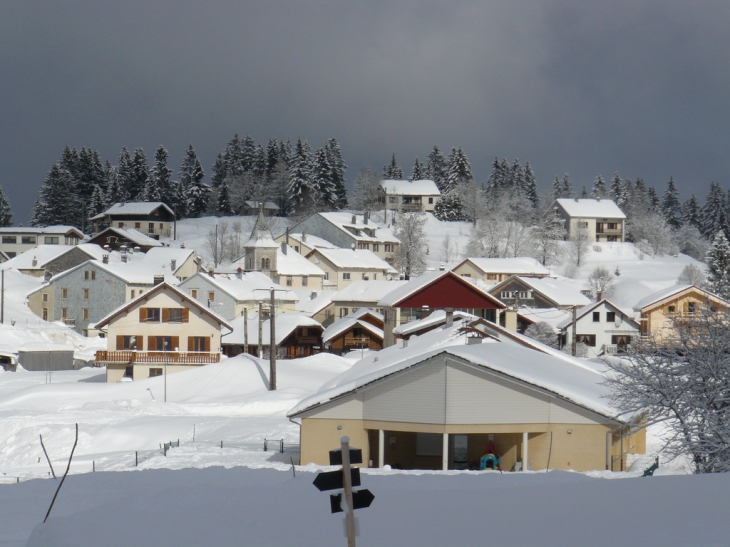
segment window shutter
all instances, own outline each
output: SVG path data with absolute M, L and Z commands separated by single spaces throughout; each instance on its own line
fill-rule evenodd
M 124 336 L 121 335 L 117 335 L 116 340 L 116 349 L 119 350 L 124 350 Z
M 189 336 L 188 339 L 188 352 L 193 352 L 194 350 L 194 342 L 195 338 L 191 336 Z
M 206 337 L 204 339 L 203 337 L 204 344 L 204 348 L 202 349 L 206 352 L 210 352 L 210 338 Z
M 185 323 L 189 322 L 189 309 L 187 308 L 183 308 L 182 311 L 182 322 Z
M 139 322 L 143 323 L 146 322 L 147 318 L 147 308 L 143 307 L 142 306 L 139 310 Z
M 162 308 L 162 322 L 169 322 L 170 320 L 170 308 Z
M 142 335 L 136 335 L 136 347 L 137 351 L 143 351 L 144 349 L 144 336 Z
M 156 351 L 157 349 L 157 337 L 155 336 L 148 336 L 148 349 L 151 351 Z
M 171 337 L 171 346 L 170 351 L 175 351 L 175 348 L 179 348 L 180 346 L 179 340 L 179 336 L 175 336 Z

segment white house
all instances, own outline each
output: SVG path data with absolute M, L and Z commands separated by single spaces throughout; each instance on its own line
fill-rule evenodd
M 324 284 L 325 288 L 341 290 L 352 282 L 359 280 L 367 280 L 372 281 L 385 280 L 390 276 L 397 276 L 398 272 L 388 263 L 369 250 L 365 249 L 316 249 L 309 253 L 306 258 L 315 264 L 325 272 Z
M 40 245 L 76 245 L 84 239 L 84 234 L 76 228 L 72 226 L 64 226 L 35 227 L 4 227 L 0 228 L 0 251 L 4 253 L 10 258 Z
M 584 344 L 587 348 L 589 357 L 595 357 L 608 354 L 624 353 L 640 334 L 640 325 L 635 319 L 608 300 L 602 300 L 586 306 L 577 311 L 576 324 L 576 342 Z M 561 331 L 562 343 L 563 347 L 572 345 L 573 335 L 572 316 L 558 325 Z
M 436 205 L 440 201 L 441 193 L 433 180 L 424 180 L 415 181 L 403 180 L 383 180 L 380 182 L 383 195 L 379 199 L 384 209 L 399 212 L 433 212 Z
M 459 276 L 482 279 L 485 283 L 492 285 L 505 280 L 513 275 L 543 278 L 549 275 L 550 271 L 537 260 L 530 257 L 500 258 L 485 258 L 471 257 L 464 260 L 451 270 Z
M 584 230 L 589 241 L 602 242 L 623 242 L 625 235 L 625 224 L 626 216 L 612 200 L 606 199 L 574 199 L 562 198 L 556 200 L 553 205 L 553 212 L 566 221 L 565 226 L 569 236 L 573 235 L 579 230 Z M 549 210 L 547 214 L 552 214 Z
M 111 227 L 136 230 L 155 240 L 161 237 L 173 236 L 175 217 L 173 210 L 162 202 L 130 202 L 128 203 L 117 203 L 105 211 L 91 218 L 95 233 L 102 231 L 106 228 Z

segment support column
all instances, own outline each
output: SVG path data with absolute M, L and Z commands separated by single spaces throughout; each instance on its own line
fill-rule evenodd
M 522 449 L 522 471 L 527 471 L 529 454 L 528 449 L 528 439 L 529 435 L 527 432 L 523 432 Z
M 443 437 L 442 460 L 442 468 L 444 471 L 448 470 L 449 456 L 449 434 L 444 432 Z
M 385 431 L 381 429 L 378 434 L 378 467 L 382 469 L 384 466 L 385 439 Z

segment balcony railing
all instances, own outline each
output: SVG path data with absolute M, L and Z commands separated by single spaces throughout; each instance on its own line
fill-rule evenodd
M 201 364 L 210 364 L 220 362 L 220 353 L 192 352 L 188 353 L 168 352 L 149 352 L 127 351 L 96 351 L 96 363 L 140 363 L 196 365 Z

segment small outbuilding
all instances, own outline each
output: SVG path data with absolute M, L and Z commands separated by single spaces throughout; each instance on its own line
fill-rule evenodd
M 25 370 L 34 371 L 49 371 L 74 370 L 74 348 L 66 345 L 46 343 L 27 343 L 19 348 L 18 355 L 18 362 Z

